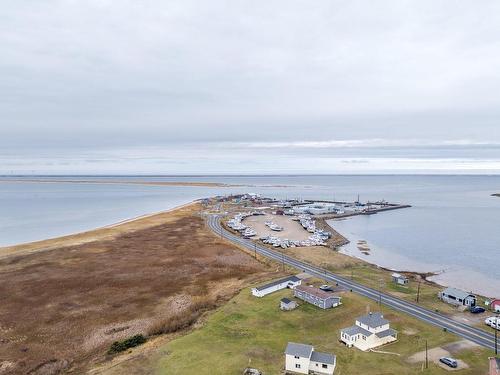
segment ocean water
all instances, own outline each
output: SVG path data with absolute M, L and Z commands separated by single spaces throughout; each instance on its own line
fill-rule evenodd
M 26 183 L 4 182 L 0 178 L 0 246 L 5 246 L 56 237 L 92 229 L 116 223 L 131 218 L 150 213 L 166 210 L 204 196 L 209 196 L 215 192 L 208 189 L 201 190 L 193 187 L 170 187 L 166 188 L 158 186 L 107 184 L 40 183 Z
M 500 296 L 500 198 L 492 197 L 491 193 L 500 192 L 500 176 L 213 176 L 173 177 L 100 177 L 104 180 L 185 181 L 220 182 L 245 186 L 217 188 L 103 184 L 23 183 L 6 182 L 0 178 L 0 246 L 43 239 L 99 227 L 144 214 L 167 209 L 194 199 L 218 194 L 253 192 L 284 198 L 355 200 L 359 194 L 361 201 L 384 199 L 393 202 L 411 204 L 412 208 L 393 211 L 370 216 L 360 216 L 329 223 L 353 242 L 343 248 L 343 252 L 392 269 L 441 273 L 434 279 L 445 285 L 451 285 L 490 296 Z M 372 250 L 367 257 L 355 247 L 358 239 L 366 239 Z

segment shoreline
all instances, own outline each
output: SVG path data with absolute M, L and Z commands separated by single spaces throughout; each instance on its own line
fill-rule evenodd
M 200 200 L 194 200 L 173 207 L 168 209 L 136 216 L 113 223 L 87 230 L 75 232 L 59 236 L 46 238 L 41 240 L 26 242 L 5 246 L 0 246 L 0 260 L 16 256 L 26 255 L 38 252 L 48 251 L 68 246 L 78 245 L 108 239 L 112 239 L 118 235 L 127 232 L 131 232 L 154 225 L 148 225 L 148 219 L 153 219 L 152 222 L 157 217 L 190 207 L 198 203 Z M 140 226 L 141 222 L 144 226 Z

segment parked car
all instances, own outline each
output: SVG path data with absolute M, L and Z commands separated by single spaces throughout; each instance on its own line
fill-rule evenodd
M 457 368 L 458 367 L 458 363 L 455 359 L 447 357 L 442 357 L 438 360 L 442 363 L 448 366 L 453 368 Z
M 478 306 L 474 306 L 470 308 L 470 312 L 474 314 L 483 313 L 486 311 L 483 307 Z
M 495 328 L 498 330 L 500 330 L 500 319 L 494 316 L 490 317 L 489 316 L 486 320 L 485 318 L 485 324 L 493 328 Z
M 334 291 L 333 287 L 330 286 L 325 284 L 326 285 L 322 285 L 321 284 L 320 289 L 324 291 L 330 292 Z

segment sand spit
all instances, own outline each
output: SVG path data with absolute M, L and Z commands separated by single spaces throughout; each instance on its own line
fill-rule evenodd
M 129 185 L 164 186 L 174 186 L 197 187 L 237 187 L 245 185 L 228 184 L 213 182 L 203 182 L 165 181 L 149 181 L 127 180 L 116 180 L 112 181 L 98 180 L 82 180 L 76 179 L 72 180 L 66 179 L 2 179 L 0 182 L 27 183 L 58 183 L 81 184 L 110 184 Z

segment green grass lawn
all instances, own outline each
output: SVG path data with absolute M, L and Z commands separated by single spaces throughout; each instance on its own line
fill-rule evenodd
M 280 374 L 284 365 L 284 350 L 288 341 L 313 344 L 317 350 L 334 353 L 337 357 L 337 368 L 334 374 L 446 374 L 446 371 L 431 363 L 429 369 L 421 372 L 421 364 L 409 364 L 405 360 L 408 356 L 424 349 L 426 339 L 430 348 L 459 340 L 457 337 L 414 319 L 404 314 L 395 312 L 385 307 L 380 309 L 391 322 L 392 327 L 399 331 L 399 340 L 380 349 L 400 354 L 396 355 L 362 352 L 354 348 L 348 349 L 338 341 L 339 329 L 352 325 L 355 317 L 366 313 L 368 306 L 374 311 L 380 310 L 374 302 L 349 292 L 343 293 L 343 306 L 325 311 L 301 301 L 298 309 L 288 312 L 279 311 L 279 302 L 282 297 L 293 295 L 290 290 L 284 290 L 259 299 L 250 295 L 250 289 L 246 289 L 207 318 L 206 324 L 184 336 L 174 340 L 162 347 L 156 369 L 158 374 L 241 374 L 243 369 L 248 366 L 258 368 L 266 374 Z M 487 357 L 490 353 L 482 349 L 469 349 L 454 356 L 469 363 L 470 369 L 458 371 L 461 374 L 484 374 L 487 370 Z

